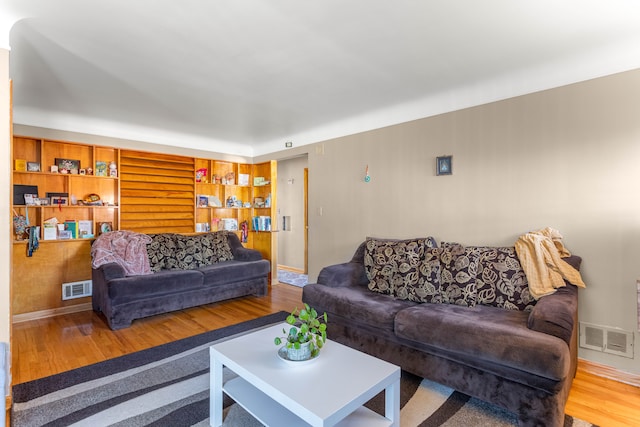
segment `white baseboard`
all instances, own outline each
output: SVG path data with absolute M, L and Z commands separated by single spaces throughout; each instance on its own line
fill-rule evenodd
M 92 310 L 92 303 L 85 303 L 81 304 L 78 304 L 65 307 L 44 310 L 26 313 L 18 314 L 12 316 L 12 323 L 18 323 L 52 317 L 62 315 L 74 313 L 84 311 L 88 311 Z

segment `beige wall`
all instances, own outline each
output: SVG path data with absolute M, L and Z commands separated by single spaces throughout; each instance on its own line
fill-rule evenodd
M 633 331 L 638 344 L 638 327 L 635 284 L 640 272 L 640 69 L 620 74 L 329 141 L 304 148 L 309 152 L 309 275 L 312 282 L 324 265 L 348 261 L 357 245 L 367 236 L 402 237 L 433 235 L 440 241 L 456 241 L 467 244 L 513 245 L 519 234 L 551 225 L 561 231 L 567 248 L 583 258 L 582 274 L 589 288 L 580 292 L 579 314 L 581 321 Z M 634 374 L 640 373 L 639 351 L 630 359 L 580 348 L 580 357 Z M 440 155 L 453 155 L 453 176 L 435 176 L 435 158 Z M 366 165 L 372 178 L 368 184 L 363 181 Z M 285 151 L 271 155 L 276 157 L 291 154 Z
M 304 270 L 304 171 L 308 163 L 306 156 L 278 161 L 277 207 L 278 227 L 278 264 Z M 282 216 L 289 216 L 291 220 L 291 229 L 287 231 L 282 229 Z

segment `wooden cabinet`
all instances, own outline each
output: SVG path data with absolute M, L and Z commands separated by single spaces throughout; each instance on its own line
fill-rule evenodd
M 277 162 L 273 161 L 257 164 L 246 164 L 204 159 L 195 159 L 195 190 L 196 222 L 194 231 L 199 232 L 222 230 L 230 230 L 236 232 L 245 246 L 259 250 L 265 259 L 270 260 L 272 265 L 272 278 L 277 277 L 276 238 L 274 234 L 277 230 L 276 213 L 276 202 Z M 242 230 L 246 226 L 246 233 Z
M 119 162 L 119 150 L 114 148 L 93 146 L 67 142 L 20 137 L 14 137 L 13 149 L 14 165 L 13 179 L 14 193 L 22 194 L 27 187 L 30 194 L 38 194 L 34 204 L 28 206 L 17 200 L 12 201 L 14 214 L 28 216 L 30 226 L 40 226 L 39 238 L 44 242 L 60 238 L 59 233 L 45 235 L 44 224 L 56 220 L 60 225 L 68 221 L 83 221 L 91 227 L 86 237 L 97 235 L 101 224 L 108 223 L 113 230 L 119 227 L 119 186 L 117 174 L 117 166 Z M 67 173 L 51 173 L 51 166 L 61 164 L 63 160 L 71 160 L 78 168 Z M 97 163 L 107 166 L 112 162 L 116 167 L 115 176 L 95 176 Z M 99 195 L 99 200 L 88 200 L 89 195 Z M 25 162 L 28 170 L 19 170 Z M 19 236 L 14 233 L 14 239 L 19 242 Z M 107 168 L 106 175 L 111 172 Z

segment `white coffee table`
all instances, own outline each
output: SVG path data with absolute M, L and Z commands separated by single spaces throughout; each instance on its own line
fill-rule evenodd
M 274 427 L 313 426 L 357 426 L 377 427 L 399 426 L 400 402 L 400 368 L 396 366 L 328 339 L 317 359 L 292 366 L 293 362 L 287 362 L 280 359 L 273 341 L 274 337 L 282 335 L 282 327 L 288 328 L 287 324 L 278 324 L 210 346 L 210 424 L 215 427 L 222 426 L 223 392 L 227 394 L 263 424 Z M 385 417 L 361 406 L 383 390 L 385 391 Z M 239 375 L 223 384 L 223 366 Z

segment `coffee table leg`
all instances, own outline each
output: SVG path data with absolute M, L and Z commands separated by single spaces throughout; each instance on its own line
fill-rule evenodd
M 211 353 L 210 358 L 210 425 L 214 427 L 219 427 L 222 425 L 223 405 L 223 396 L 222 392 L 223 378 L 223 364 L 219 361 Z
M 393 383 L 385 389 L 385 417 L 392 422 L 391 427 L 400 427 L 400 379 Z

